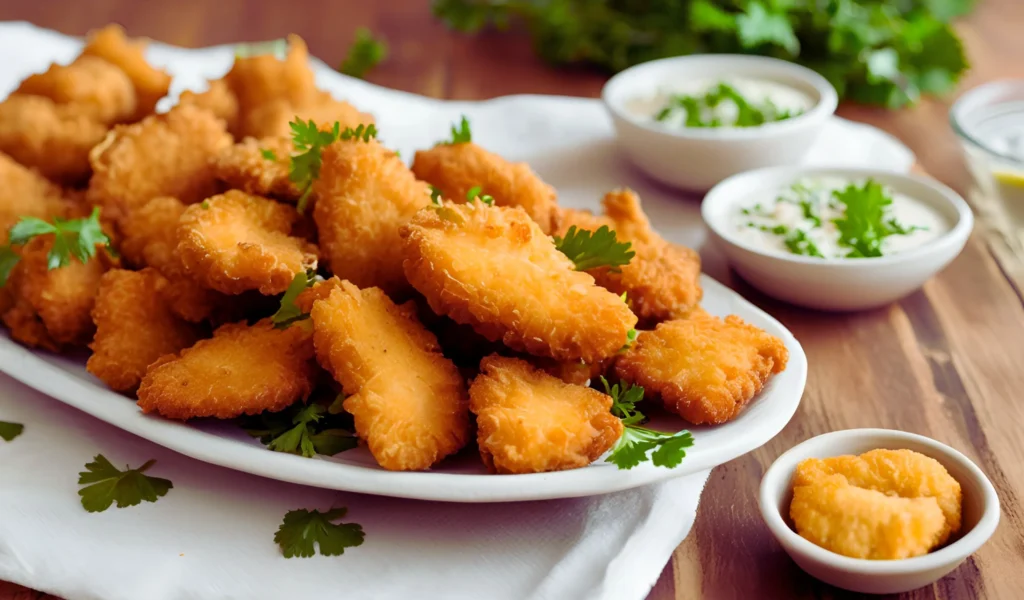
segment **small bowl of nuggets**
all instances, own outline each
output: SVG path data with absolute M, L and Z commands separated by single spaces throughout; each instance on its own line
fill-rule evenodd
M 767 525 L 789 555 L 805 572 L 827 583 L 856 592 L 880 594 L 899 593 L 929 585 L 951 572 L 990 538 L 999 522 L 1000 504 L 992 483 L 972 461 L 953 448 L 926 437 L 901 431 L 878 429 L 853 429 L 820 435 L 791 448 L 776 460 L 763 477 L 760 488 L 760 508 Z

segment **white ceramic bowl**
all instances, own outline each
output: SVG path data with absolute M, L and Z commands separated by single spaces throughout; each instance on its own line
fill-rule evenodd
M 747 172 L 729 178 L 713 188 L 704 198 L 701 208 L 703 218 L 711 233 L 711 238 L 722 250 L 737 273 L 752 285 L 767 294 L 790 303 L 820 310 L 862 310 L 887 304 L 912 292 L 941 270 L 961 252 L 973 227 L 973 214 L 969 206 L 956 192 L 933 179 L 921 176 L 868 169 L 842 168 L 776 167 Z M 735 230 L 732 220 L 739 205 L 756 193 L 769 189 L 781 189 L 804 177 L 839 177 L 853 179 L 871 178 L 934 208 L 950 222 L 951 230 L 917 248 L 881 257 L 849 259 L 824 259 L 759 248 L 742 240 Z
M 993 485 L 977 466 L 961 453 L 946 445 L 926 437 L 901 431 L 878 429 L 853 429 L 820 435 L 795 446 L 778 458 L 767 471 L 761 480 L 759 504 L 764 520 L 785 550 L 802 569 L 814 577 L 832 585 L 857 592 L 883 594 L 904 592 L 931 584 L 946 575 L 977 550 L 991 537 L 999 521 L 1000 505 Z M 953 542 L 926 555 L 901 560 L 871 560 L 846 557 L 824 549 L 798 535 L 790 525 L 788 516 L 792 495 L 791 479 L 798 463 L 807 458 L 821 458 L 849 454 L 858 454 L 878 448 L 887 449 L 908 449 L 934 458 L 960 483 L 963 495 L 962 529 Z
M 812 146 L 826 121 L 835 111 L 838 99 L 836 91 L 826 79 L 810 69 L 778 59 L 741 55 L 693 55 L 650 61 L 625 70 L 611 78 L 602 89 L 602 100 L 612 117 L 620 146 L 635 165 L 654 179 L 671 186 L 690 190 L 705 191 L 726 177 L 755 168 L 798 163 Z M 747 77 L 781 83 L 807 94 L 813 101 L 812 107 L 799 116 L 754 127 L 738 128 L 667 128 L 629 112 L 625 105 L 635 99 L 654 95 L 665 86 L 696 79 L 713 79 L 721 77 Z

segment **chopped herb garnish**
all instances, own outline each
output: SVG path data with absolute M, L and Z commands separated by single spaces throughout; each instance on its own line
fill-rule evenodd
M 884 239 L 892 235 L 905 235 L 919 229 L 914 227 L 903 227 L 892 218 L 886 219 L 886 210 L 893 202 L 892 198 L 881 184 L 869 178 L 863 185 L 850 184 L 842 190 L 834 190 L 832 195 L 844 208 L 844 216 L 833 220 L 840 234 L 839 243 L 851 249 L 846 257 L 875 257 L 882 256 L 881 246 Z
M 344 74 L 361 79 L 372 69 L 388 57 L 388 45 L 382 40 L 375 38 L 369 29 L 362 27 L 356 30 L 354 40 L 349 49 L 346 57 L 339 67 L 339 71 Z
M 263 158 L 270 161 L 277 161 L 278 159 L 276 154 L 273 150 L 269 149 L 260 149 L 260 153 Z
M 359 140 L 367 142 L 378 134 L 374 124 L 366 125 L 361 124 L 357 127 L 341 130 L 339 121 L 328 131 L 321 131 L 312 119 L 307 122 L 297 119 L 289 123 L 295 152 L 291 157 L 289 179 L 299 187 L 301 194 L 296 206 L 298 213 L 303 214 L 311 193 L 313 182 L 318 178 L 322 162 L 322 149 L 337 140 Z
M 7 422 L 0 421 L 0 438 L 8 442 L 12 441 L 22 433 L 24 429 L 24 425 L 19 423 Z
M 245 417 L 241 421 L 243 427 L 249 435 L 256 437 L 271 450 L 299 455 L 310 458 L 318 454 L 331 456 L 358 446 L 358 439 L 351 431 L 351 422 L 347 414 L 330 413 L 324 405 L 311 401 L 308 405 L 297 403 L 282 411 L 274 413 L 267 412 L 251 417 Z
M 454 123 L 451 127 L 451 140 L 439 142 L 438 145 L 451 145 L 464 143 L 468 143 L 472 141 L 472 136 L 468 119 L 463 114 L 457 127 Z
M 10 246 L 22 245 L 39 235 L 54 234 L 54 240 L 47 256 L 47 269 L 52 270 L 69 265 L 73 256 L 84 264 L 96 255 L 96 246 L 103 246 L 112 257 L 117 255 L 109 246 L 110 240 L 103 231 L 99 221 L 100 207 L 94 207 L 89 217 L 73 219 L 54 218 L 53 224 L 35 217 L 23 217 L 9 230 L 9 245 L 0 250 L 0 286 L 5 285 L 10 272 L 20 259 Z
M 279 546 L 285 558 L 315 556 L 318 547 L 320 555 L 329 556 L 343 555 L 345 549 L 361 545 L 366 537 L 360 524 L 353 523 L 334 523 L 346 515 L 348 508 L 340 507 L 322 513 L 317 510 L 310 511 L 303 509 L 290 511 L 285 515 L 282 523 L 274 536 L 274 540 Z
M 467 191 L 466 198 L 468 202 L 479 200 L 489 206 L 493 206 L 495 201 L 492 196 L 482 193 L 482 189 L 480 186 L 476 186 Z
M 801 114 L 802 111 L 782 110 L 768 99 L 758 105 L 750 101 L 731 85 L 723 82 L 713 87 L 701 95 L 692 95 L 676 94 L 671 96 L 665 105 L 655 116 L 656 121 L 666 121 L 682 110 L 685 127 L 704 128 L 714 128 L 727 126 L 740 127 L 750 127 L 762 125 L 766 123 L 785 120 Z M 714 110 L 726 104 L 731 104 L 735 111 L 735 117 L 727 122 Z
M 612 385 L 603 377 L 600 377 L 605 393 L 612 397 L 612 414 L 621 419 L 625 428 L 623 434 L 613 447 L 606 460 L 623 469 L 630 469 L 648 460 L 656 466 L 671 468 L 678 466 L 686 455 L 686 449 L 693 446 L 694 441 L 690 432 L 684 430 L 673 434 L 650 429 L 639 425 L 647 418 L 634 406 L 644 398 L 644 388 L 624 383 Z
M 304 312 L 294 303 L 303 291 L 324 280 L 311 271 L 297 273 L 282 296 L 279 308 L 271 317 L 271 321 L 277 329 L 284 329 L 298 321 L 309 319 L 309 314 Z
M 794 254 L 825 258 L 818 248 L 802 229 L 796 229 L 784 239 L 784 243 L 789 250 Z
M 576 270 L 583 271 L 600 267 L 608 267 L 615 272 L 620 271 L 619 267 L 627 265 L 635 255 L 630 242 L 618 242 L 615 231 L 603 224 L 597 231 L 581 230 L 574 225 L 569 228 L 564 237 L 553 237 L 556 248 L 564 254 L 574 263 Z
M 170 480 L 148 476 L 144 473 L 155 464 L 156 460 L 149 460 L 137 469 L 126 467 L 124 471 L 117 470 L 103 455 L 97 454 L 93 461 L 85 465 L 86 471 L 79 473 L 78 484 L 92 484 L 79 490 L 82 506 L 89 512 L 103 512 L 116 502 L 118 508 L 138 505 L 143 501 L 156 502 L 158 498 L 166 495 L 173 486 Z

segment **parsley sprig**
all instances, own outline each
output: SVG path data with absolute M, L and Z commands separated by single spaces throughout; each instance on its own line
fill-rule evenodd
M 606 460 L 614 464 L 620 469 L 631 469 L 643 462 L 650 461 L 656 466 L 670 468 L 678 466 L 686 456 L 686 449 L 693 446 L 694 440 L 690 432 L 684 430 L 673 434 L 654 430 L 638 425 L 644 422 L 647 418 L 634 406 L 644 398 L 644 389 L 640 386 L 625 384 L 610 385 L 603 375 L 600 379 L 605 391 L 613 399 L 612 414 L 621 419 L 624 426 L 623 434 L 613 447 Z
M 20 435 L 21 435 L 24 430 L 24 425 L 19 423 L 7 422 L 0 421 L 0 439 L 10 442 Z
M 67 266 L 74 257 L 84 264 L 96 255 L 96 246 L 104 246 L 109 254 L 115 256 L 113 249 L 109 247 L 110 241 L 99 223 L 100 207 L 94 207 L 89 217 L 72 219 L 55 218 L 51 223 L 36 217 L 23 217 L 9 230 L 9 245 L 0 250 L 0 286 L 5 285 L 10 272 L 20 259 L 11 246 L 22 245 L 39 235 L 54 234 L 54 242 L 47 256 L 47 269 L 51 270 Z
M 375 125 L 360 125 L 355 128 L 346 128 L 342 130 L 339 122 L 335 122 L 330 130 L 322 131 L 312 119 L 305 121 L 298 119 L 289 123 L 295 152 L 291 156 L 289 179 L 301 189 L 301 194 L 296 206 L 298 213 L 303 214 L 312 191 L 313 182 L 318 178 L 322 164 L 322 149 L 337 140 L 358 140 L 367 142 L 378 134 Z M 276 155 L 268 151 L 260 151 L 267 160 L 276 160 Z
M 833 198 L 845 207 L 844 216 L 833 220 L 840 234 L 839 243 L 851 249 L 846 257 L 877 257 L 882 256 L 881 246 L 884 239 L 892 235 L 905 235 L 922 228 L 916 226 L 906 227 L 897 222 L 894 218 L 887 218 L 886 211 L 893 201 L 891 196 L 881 184 L 869 178 L 863 185 L 850 184 L 845 189 L 833 191 Z
M 616 232 L 605 225 L 594 231 L 579 229 L 574 225 L 569 228 L 564 237 L 554 236 L 555 247 L 575 263 L 576 270 L 583 271 L 600 267 L 609 267 L 611 271 L 617 272 L 621 266 L 627 265 L 635 255 L 630 242 L 618 242 Z
M 279 546 L 285 558 L 315 556 L 318 547 L 320 555 L 329 556 L 343 555 L 345 549 L 361 545 L 366 537 L 360 524 L 353 523 L 334 523 L 347 514 L 347 507 L 338 507 L 322 513 L 317 510 L 310 511 L 305 509 L 294 510 L 287 512 L 273 539 Z
M 149 460 L 137 469 L 127 468 L 123 471 L 118 470 L 101 454 L 97 454 L 93 461 L 85 465 L 86 471 L 79 473 L 78 484 L 91 484 L 79 490 L 82 506 L 89 512 L 103 512 L 116 502 L 118 508 L 138 505 L 143 501 L 156 502 L 159 497 L 165 496 L 173 486 L 172 482 L 166 479 L 151 477 L 144 473 L 155 464 L 156 460 Z
M 457 144 L 468 143 L 472 141 L 472 135 L 469 122 L 466 116 L 462 115 L 458 125 L 452 123 L 451 130 L 451 139 L 446 141 L 441 141 L 436 145 L 453 145 Z
M 473 202 L 478 200 L 489 206 L 493 206 L 495 202 L 493 196 L 487 194 L 483 194 L 481 186 L 475 186 L 467 191 L 466 198 L 467 202 Z
M 338 70 L 343 74 L 362 79 L 372 69 L 387 58 L 389 51 L 388 45 L 383 40 L 375 38 L 369 29 L 362 27 L 356 30 L 354 40 Z
M 350 431 L 351 421 L 347 414 L 336 414 L 331 412 L 323 405 L 317 402 L 311 402 L 305 405 L 298 403 L 282 411 L 275 413 L 266 413 L 241 419 L 243 427 L 249 435 L 256 437 L 271 450 L 299 455 L 310 458 L 318 454 L 331 456 L 358 446 L 358 438 Z
M 309 314 L 302 311 L 295 303 L 300 294 L 305 290 L 324 280 L 313 271 L 305 271 L 296 274 L 286 290 L 282 296 L 278 310 L 271 317 L 271 321 L 276 329 L 284 329 L 295 323 L 309 318 Z
M 666 121 L 683 111 L 685 127 L 704 128 L 713 128 L 729 126 L 738 127 L 751 127 L 792 118 L 803 112 L 780 108 L 769 99 L 758 104 L 746 98 L 734 86 L 721 82 L 700 95 L 690 95 L 676 94 L 671 96 L 663 107 L 655 116 L 656 121 Z M 735 112 L 734 118 L 726 120 L 715 110 L 727 104 L 733 104 Z

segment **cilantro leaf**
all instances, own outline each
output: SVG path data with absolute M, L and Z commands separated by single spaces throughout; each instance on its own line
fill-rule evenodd
M 305 509 L 294 510 L 287 512 L 273 539 L 279 546 L 285 558 L 300 557 L 311 557 L 315 555 L 318 547 L 320 555 L 329 556 L 343 555 L 345 549 L 361 545 L 366 537 L 360 524 L 351 523 L 333 523 L 346 515 L 348 509 L 341 507 L 322 513 L 317 510 L 310 511 Z
M 358 447 L 358 439 L 346 426 L 351 426 L 346 414 L 334 414 L 317 401 L 305 405 L 298 403 L 282 411 L 275 413 L 266 413 L 241 420 L 243 427 L 249 435 L 256 437 L 271 450 L 299 455 L 310 458 L 318 454 L 325 455 L 333 455 Z
M 626 383 L 621 388 L 619 382 L 611 386 L 604 376 L 600 376 L 600 380 L 604 388 L 605 393 L 614 399 L 611 411 L 613 415 L 621 419 L 625 426 L 642 423 L 646 418 L 634 405 L 644 399 L 644 388 Z
M 271 317 L 271 321 L 277 329 L 284 329 L 296 322 L 309 318 L 309 314 L 303 312 L 294 302 L 304 290 L 313 286 L 317 283 L 324 280 L 311 271 L 297 273 L 282 296 L 278 310 Z
M 626 384 L 609 385 L 608 381 L 602 376 L 600 380 L 604 388 L 605 393 L 612 397 L 612 414 L 620 419 L 624 426 L 623 434 L 613 447 L 606 460 L 623 469 L 630 469 L 649 459 L 655 466 L 670 468 L 678 466 L 686 455 L 685 450 L 694 444 L 691 433 L 685 430 L 675 433 L 662 432 L 639 426 L 647 418 L 634 406 L 644 398 L 644 390 L 641 386 Z
M 146 476 L 145 472 L 155 464 L 156 460 L 149 460 L 137 469 L 118 470 L 101 454 L 97 454 L 93 461 L 84 465 L 87 470 L 79 473 L 78 484 L 91 484 L 79 490 L 82 506 L 89 512 L 103 512 L 116 502 L 118 508 L 138 505 L 143 501 L 156 502 L 159 497 L 165 496 L 173 486 L 170 480 Z
M 20 256 L 12 249 L 10 245 L 0 247 L 0 288 L 5 287 L 12 270 L 20 260 Z
M 597 231 L 581 230 L 574 225 L 569 228 L 564 237 L 553 237 L 556 248 L 564 254 L 575 264 L 576 270 L 583 271 L 599 267 L 607 266 L 613 271 L 619 271 L 618 267 L 627 265 L 635 255 L 630 242 L 618 242 L 615 231 L 603 224 Z
M 451 137 L 450 141 L 443 141 L 438 143 L 438 145 L 451 145 L 464 143 L 468 143 L 472 141 L 472 136 L 469 122 L 466 116 L 463 115 L 458 126 L 454 124 L 451 127 Z
M 24 425 L 19 423 L 7 422 L 0 421 L 0 438 L 8 442 L 12 441 L 22 433 L 24 429 Z
M 260 149 L 260 153 L 263 158 L 270 161 L 277 161 L 278 159 L 276 153 L 271 149 Z
M 832 220 L 840 233 L 839 244 L 850 249 L 846 257 L 875 257 L 882 256 L 882 240 L 891 235 L 905 235 L 917 229 L 913 227 L 907 228 L 902 226 L 886 214 L 888 208 L 892 203 L 892 198 L 881 184 L 869 178 L 863 185 L 849 184 L 845 189 L 833 191 L 833 198 L 843 206 L 845 210 L 843 217 Z
M 34 217 L 24 217 L 11 227 L 9 234 L 10 245 L 22 245 L 38 235 L 53 234 L 54 240 L 47 256 L 47 269 L 51 270 L 67 266 L 73 257 L 78 259 L 83 264 L 96 255 L 96 245 L 105 246 L 109 254 L 114 255 L 113 251 L 109 246 L 110 240 L 103 231 L 99 221 L 100 207 L 94 207 L 89 217 L 68 220 L 57 217 L 50 223 Z M 0 276 L 5 284 L 9 270 L 17 261 L 8 247 L 2 258 L 0 269 Z M 3 267 L 7 267 L 7 273 L 2 273 Z
M 375 38 L 369 29 L 362 27 L 355 31 L 355 38 L 338 70 L 343 74 L 362 79 L 372 69 L 387 58 L 389 50 L 386 42 Z
M 493 197 L 486 194 L 482 194 L 482 188 L 479 186 L 474 186 L 467 192 L 466 197 L 467 202 L 472 202 L 479 200 L 489 206 L 493 206 L 495 201 Z
M 736 17 L 737 30 L 741 44 L 748 49 L 755 49 L 764 44 L 772 44 L 784 49 L 792 56 L 797 56 L 800 50 L 800 45 L 792 26 L 785 14 L 770 12 L 762 2 L 754 0 L 747 4 L 746 12 Z
M 304 121 L 297 118 L 289 124 L 295 152 L 291 157 L 289 179 L 302 190 L 296 208 L 299 213 L 303 215 L 312 191 L 312 184 L 318 178 L 322 164 L 322 148 L 338 140 L 358 140 L 367 142 L 378 134 L 374 124 L 366 125 L 361 124 L 355 128 L 347 128 L 341 130 L 339 121 L 329 130 L 323 132 L 313 120 Z

